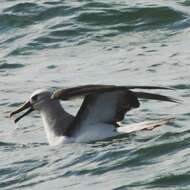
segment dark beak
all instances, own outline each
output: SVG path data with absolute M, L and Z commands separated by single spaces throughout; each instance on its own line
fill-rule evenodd
M 22 106 L 16 110 L 10 113 L 10 117 L 11 117 L 16 114 L 21 112 L 22 111 L 27 110 L 25 109 L 29 108 L 26 112 L 17 118 L 15 119 L 15 123 L 16 123 L 25 116 L 32 112 L 33 111 L 35 110 L 33 109 L 31 103 L 29 101 L 27 102 Z

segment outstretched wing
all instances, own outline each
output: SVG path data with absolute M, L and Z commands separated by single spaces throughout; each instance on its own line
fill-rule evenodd
M 81 86 L 69 88 L 64 89 L 55 91 L 52 96 L 53 99 L 69 100 L 70 99 L 81 96 L 84 96 L 97 93 L 108 92 L 122 90 L 142 89 L 152 90 L 157 89 L 170 89 L 171 91 L 171 88 L 162 87 L 152 86 L 124 86 L 106 85 L 85 85 Z M 150 96 L 149 97 L 150 99 Z
M 106 92 L 95 94 L 93 94 L 85 96 L 84 100 L 81 107 L 80 108 L 72 125 L 67 132 L 66 135 L 71 136 L 76 130 L 80 130 L 81 127 L 86 127 L 90 125 L 99 124 L 106 124 L 115 125 L 116 127 L 116 122 L 123 120 L 124 117 L 126 112 L 130 110 L 132 108 L 136 108 L 140 106 L 139 102 L 137 98 L 132 92 L 127 90 L 122 91 L 117 90 L 119 91 Z
M 111 124 L 116 126 L 116 122 L 123 120 L 125 113 L 131 109 L 131 108 L 135 108 L 139 107 L 139 103 L 138 98 L 151 99 L 163 101 L 176 102 L 176 100 L 169 97 L 157 94 L 150 93 L 144 92 L 135 92 L 128 89 L 150 89 L 148 90 L 157 89 L 171 89 L 169 88 L 150 86 L 125 86 L 103 85 L 85 85 L 82 86 L 71 88 L 60 90 L 55 92 L 51 98 L 56 99 L 68 100 L 77 97 L 81 96 L 85 96 L 84 100 L 73 122 L 69 128 L 65 133 L 65 135 L 72 136 L 75 132 L 79 130 L 83 127 L 86 127 L 90 125 L 99 124 Z

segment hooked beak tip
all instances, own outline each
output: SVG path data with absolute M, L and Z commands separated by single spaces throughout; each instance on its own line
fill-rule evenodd
M 15 113 L 15 111 L 14 111 L 10 113 L 9 115 L 10 119 Z

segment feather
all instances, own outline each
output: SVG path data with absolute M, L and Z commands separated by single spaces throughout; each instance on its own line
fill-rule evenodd
M 133 91 L 134 94 L 139 98 L 147 99 L 156 100 L 165 101 L 178 103 L 179 101 L 179 100 L 166 96 L 158 94 L 143 92 L 138 92 L 134 91 L 136 92 Z
M 171 90 L 171 88 L 162 87 L 152 86 L 124 86 L 106 85 L 85 85 L 81 86 L 75 87 L 59 90 L 55 91 L 52 96 L 51 98 L 54 99 L 69 100 L 73 98 L 84 96 L 92 94 L 105 92 L 118 91 L 122 90 L 139 89 L 148 89 L 146 90 L 160 89 Z

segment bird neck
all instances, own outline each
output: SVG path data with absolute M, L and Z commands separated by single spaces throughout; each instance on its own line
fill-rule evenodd
M 57 139 L 57 138 L 61 137 L 64 135 L 64 131 L 69 127 L 71 122 L 72 122 L 73 116 L 72 116 L 65 111 L 62 107 L 59 101 L 52 101 L 43 106 L 44 107 L 40 110 L 41 116 L 45 130 L 46 134 L 49 144 L 56 144 L 54 143 Z

